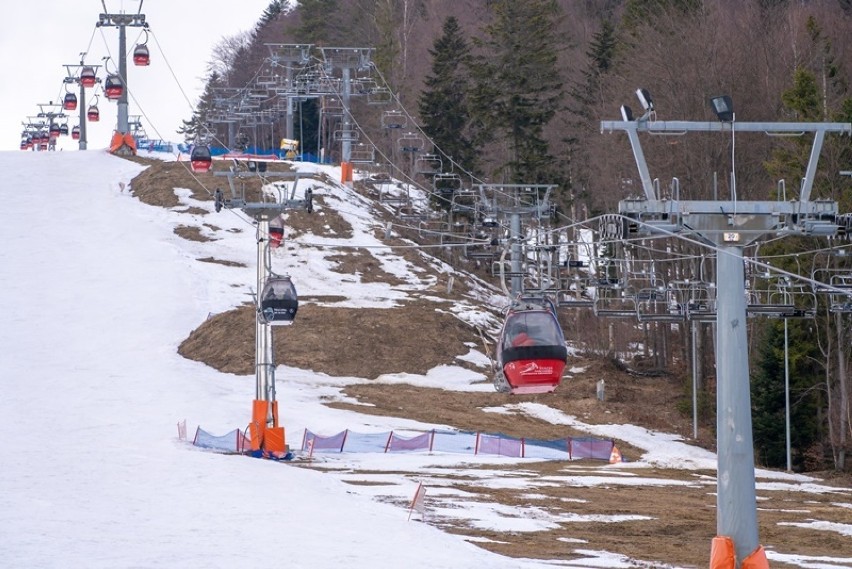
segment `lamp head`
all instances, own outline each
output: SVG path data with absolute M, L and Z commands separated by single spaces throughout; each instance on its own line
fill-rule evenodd
M 734 110 L 732 100 L 730 96 L 724 95 L 722 96 L 712 97 L 710 100 L 711 106 L 718 118 L 722 122 L 732 122 L 734 118 Z
M 653 101 L 650 94 L 645 88 L 640 88 L 636 90 L 637 99 L 639 99 L 640 103 L 645 111 L 654 111 L 654 106 Z
M 632 111 L 630 107 L 623 104 L 620 108 L 622 119 L 626 122 L 633 121 L 634 117 Z

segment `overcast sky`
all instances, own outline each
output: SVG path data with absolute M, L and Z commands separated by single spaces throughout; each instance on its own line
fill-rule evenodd
M 19 148 L 23 120 L 38 113 L 40 103 L 59 102 L 64 95 L 62 81 L 66 74 L 65 64 L 79 64 L 81 52 L 88 50 L 86 64 L 103 64 L 102 58 L 109 53 L 117 60 L 119 34 L 115 27 L 95 27 L 103 8 L 100 0 L 31 0 L 22 2 L 3 2 L 0 8 L 0 66 L 3 79 L 0 83 L 0 151 Z M 148 42 L 151 55 L 151 66 L 135 68 L 129 60 L 128 79 L 131 94 L 129 115 L 142 115 L 143 124 L 150 137 L 179 140 L 176 130 L 184 119 L 191 117 L 192 109 L 182 93 L 181 88 L 194 106 L 203 88 L 202 77 L 213 46 L 223 38 L 253 28 L 263 11 L 270 4 L 268 0 L 144 0 L 141 6 L 152 35 Z M 116 105 L 101 97 L 98 103 L 102 121 L 89 125 L 89 149 L 106 147 L 117 118 Z M 105 0 L 109 13 L 136 13 L 141 5 L 138 0 Z M 145 38 L 139 38 L 140 28 L 127 28 L 128 51 Z M 61 137 L 59 147 L 74 150 L 78 145 L 68 137 Z M 69 121 L 69 128 L 78 123 L 76 111 Z

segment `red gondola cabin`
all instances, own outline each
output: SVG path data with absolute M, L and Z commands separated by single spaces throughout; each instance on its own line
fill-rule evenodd
M 283 220 L 280 215 L 269 221 L 269 248 L 278 248 L 282 243 L 284 235 Z
M 135 66 L 148 66 L 150 63 L 150 54 L 147 45 L 143 44 L 139 44 L 134 48 L 133 59 Z
M 97 81 L 96 74 L 94 68 L 89 66 L 87 66 L 82 68 L 80 78 L 80 82 L 84 88 L 90 88 L 94 87 Z
M 552 302 L 545 298 L 520 298 L 513 303 L 509 310 L 501 334 L 498 349 L 498 372 L 494 379 L 495 387 L 498 391 L 516 394 L 553 392 L 559 384 L 567 361 L 567 349 L 561 327 L 556 316 L 556 311 Z
M 205 145 L 197 145 L 192 148 L 190 158 L 190 162 L 193 172 L 200 173 L 204 173 L 209 171 L 212 165 L 212 156 L 209 147 Z
M 105 80 L 104 89 L 105 96 L 110 100 L 116 100 L 120 98 L 124 91 L 123 83 L 118 75 L 114 74 L 109 74 Z
M 95 105 L 91 105 L 88 109 L 87 113 L 87 117 L 90 122 L 99 122 L 99 108 Z
M 77 97 L 74 93 L 66 93 L 63 102 L 63 109 L 69 111 L 73 111 L 77 109 L 78 102 Z
M 71 134 L 72 139 L 75 140 L 79 140 L 81 137 L 81 129 L 79 125 L 75 125 L 72 129 Z

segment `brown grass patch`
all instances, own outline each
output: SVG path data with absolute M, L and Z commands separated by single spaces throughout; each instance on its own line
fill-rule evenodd
M 244 263 L 232 261 L 218 259 L 211 257 L 207 257 L 203 258 L 197 258 L 198 261 L 203 262 L 209 263 L 218 264 L 231 267 L 247 267 Z
M 179 225 L 174 229 L 174 233 L 183 238 L 191 241 L 202 242 L 209 242 L 214 240 L 202 234 L 200 228 L 195 226 Z
M 477 332 L 450 314 L 435 311 L 436 303 L 414 301 L 399 308 L 370 310 L 353 308 L 325 307 L 301 303 L 294 326 L 274 328 L 275 362 L 331 375 L 374 378 L 386 373 L 411 373 L 424 374 L 437 365 L 459 363 L 455 358 L 468 352 L 464 342 L 480 342 Z M 185 357 L 206 363 L 221 371 L 239 374 L 254 373 L 254 341 L 255 309 L 249 305 L 211 317 L 200 326 L 179 346 L 179 353 Z M 432 342 L 430 338 L 442 338 Z

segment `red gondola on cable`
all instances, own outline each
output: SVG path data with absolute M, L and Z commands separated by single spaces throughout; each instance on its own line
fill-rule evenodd
M 260 322 L 270 325 L 288 325 L 293 323 L 298 309 L 298 298 L 295 287 L 289 276 L 272 276 L 267 279 L 259 298 L 258 317 Z
M 561 327 L 556 316 L 556 310 L 552 302 L 548 298 L 523 297 L 513 302 L 508 312 L 500 337 L 500 343 L 497 350 L 498 356 L 498 370 L 494 380 L 495 387 L 498 391 L 516 394 L 552 392 L 559 385 L 567 359 L 567 349 Z
M 284 235 L 283 220 L 280 215 L 269 221 L 269 244 L 270 248 L 276 248 L 280 246 L 283 240 Z
M 84 86 L 82 87 L 91 88 L 95 86 L 97 80 L 94 68 L 90 66 L 82 67 L 80 78 L 80 83 Z
M 49 128 L 49 138 L 50 138 L 54 139 L 59 137 L 61 133 L 60 125 L 58 124 L 52 124 Z
M 65 96 L 63 102 L 63 109 L 69 111 L 73 111 L 77 109 L 78 102 L 77 97 L 74 93 L 68 92 Z
M 190 160 L 192 171 L 198 173 L 204 173 L 209 171 L 212 165 L 212 156 L 209 147 L 205 145 L 195 145 L 191 151 Z
M 148 66 L 150 63 L 150 54 L 147 46 L 145 43 L 136 45 L 133 55 L 133 61 L 136 66 Z
M 87 113 L 87 117 L 90 122 L 99 122 L 99 114 L 100 116 L 99 110 L 97 106 L 93 104 L 88 109 Z
M 22 150 L 26 150 L 30 147 L 30 143 L 27 138 L 22 138 L 20 144 L 20 149 Z
M 104 92 L 107 99 L 112 100 L 116 100 L 120 98 L 124 91 L 123 83 L 120 77 L 116 74 L 111 74 L 107 76 L 104 85 Z
M 72 129 L 71 134 L 72 139 L 75 140 L 79 140 L 81 137 L 81 129 L 79 125 L 75 125 Z

